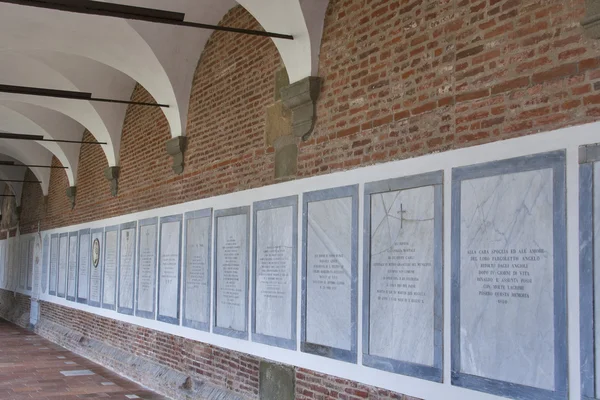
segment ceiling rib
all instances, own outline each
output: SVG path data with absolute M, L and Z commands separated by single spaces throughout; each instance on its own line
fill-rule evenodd
M 65 11 L 75 13 L 113 17 L 179 26 L 223 31 L 241 34 L 260 36 L 290 40 L 294 39 L 292 35 L 222 26 L 184 21 L 185 14 L 161 10 L 89 0 L 0 0 L 0 3 L 7 3 L 56 10 Z
M 0 84 L 0 92 L 6 93 L 37 96 L 67 99 L 88 101 L 92 101 L 123 104 L 156 107 L 169 108 L 169 105 L 155 103 L 139 102 L 124 100 L 99 98 L 93 97 L 92 93 L 86 92 L 73 91 L 44 88 L 23 86 Z

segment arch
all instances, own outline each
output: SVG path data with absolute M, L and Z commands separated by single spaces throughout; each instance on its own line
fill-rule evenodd
M 23 181 L 26 173 L 27 168 L 15 168 L 3 166 L 0 166 L 0 179 L 5 180 L 10 180 Z M 16 205 L 19 206 L 21 202 L 22 191 L 23 187 L 23 182 L 1 182 L 9 187 L 15 196 Z M 17 162 L 18 160 L 3 154 L 0 154 L 0 161 L 10 161 Z
M 0 153 L 10 157 L 26 165 L 37 165 L 41 164 L 50 165 L 52 158 L 52 153 L 51 153 L 36 142 L 24 142 L 16 146 L 8 140 L 0 140 Z M 44 195 L 48 195 L 48 191 L 50 176 L 50 169 L 38 168 L 34 167 L 30 169 L 41 183 L 42 190 Z

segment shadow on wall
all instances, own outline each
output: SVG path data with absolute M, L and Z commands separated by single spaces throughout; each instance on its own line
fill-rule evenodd
M 0 318 L 4 319 L 25 328 L 28 326 L 30 319 L 30 297 L 24 295 L 1 289 L 0 290 Z

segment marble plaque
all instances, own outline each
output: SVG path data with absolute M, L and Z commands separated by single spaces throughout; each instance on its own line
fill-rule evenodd
M 460 364 L 463 373 L 548 390 L 555 390 L 555 337 L 554 316 L 553 169 L 546 169 L 465 180 L 461 182 L 460 211 Z
M 49 295 L 56 295 L 56 292 L 58 279 L 59 243 L 59 234 L 52 234 L 50 241 L 50 255 L 49 278 Z
M 594 292 L 593 296 L 594 312 L 593 318 L 595 322 L 594 327 L 595 345 L 594 352 L 595 366 L 595 371 L 596 397 L 600 391 L 600 161 L 593 164 L 593 242 L 594 253 L 593 268 L 594 272 L 593 277 Z
M 271 209 L 268 201 L 254 204 L 255 214 L 255 240 L 254 271 L 255 275 L 254 314 L 253 339 L 269 344 L 280 345 L 287 343 L 295 348 L 295 281 L 294 277 L 296 273 L 295 262 L 297 239 L 297 206 L 287 204 L 279 206 L 275 204 Z M 297 198 L 290 199 L 296 204 Z M 285 342 L 276 340 L 285 338 Z
M 103 289 L 102 302 L 103 308 L 114 310 L 116 302 L 117 279 L 118 263 L 118 246 L 119 242 L 118 237 L 119 232 L 117 226 L 106 228 L 105 234 L 104 253 L 103 263 L 104 262 L 103 280 L 102 291 Z
M 161 218 L 160 247 L 159 270 L 158 320 L 175 324 L 179 324 L 179 293 L 180 271 L 181 226 L 182 215 L 177 216 Z
M 134 289 L 135 253 L 136 223 L 133 223 L 121 228 L 120 232 L 119 277 L 119 300 L 118 302 L 119 312 L 129 314 L 133 314 Z
M 76 293 L 78 258 L 78 236 L 77 231 L 73 233 L 69 234 L 69 246 L 68 261 L 67 284 L 67 299 L 74 301 L 76 300 L 77 291 Z
M 100 307 L 102 292 L 102 279 L 103 265 L 102 260 L 103 238 L 103 228 L 97 229 L 91 231 L 91 254 L 92 254 L 90 266 L 89 304 L 96 307 Z
M 50 237 L 47 233 L 44 237 L 42 247 L 42 262 L 41 285 L 41 289 L 43 294 L 47 293 L 48 291 L 49 268 L 50 256 Z
M 417 188 L 370 194 L 370 223 L 369 354 L 385 358 L 429 366 L 434 366 L 434 231 L 435 225 L 434 186 L 426 186 Z
M 357 200 L 357 186 L 308 193 L 304 195 L 304 210 L 305 272 L 304 295 L 305 309 L 303 313 L 304 320 L 303 337 L 303 350 L 354 362 L 356 358 L 356 322 L 357 296 L 356 292 Z
M 29 238 L 27 245 L 27 290 L 31 291 L 33 289 L 34 273 L 34 260 L 35 238 Z
M 28 270 L 28 240 L 21 236 L 19 247 L 20 245 L 19 268 L 19 288 L 24 290 L 26 289 Z
M 65 297 L 66 291 L 67 267 L 68 263 L 68 257 L 69 241 L 68 234 L 66 233 L 60 235 L 59 244 L 59 253 L 58 272 L 57 295 L 59 297 Z
M 42 289 L 42 239 L 40 234 L 36 233 L 32 239 L 33 244 L 32 255 L 32 265 L 33 263 L 32 272 L 33 277 L 32 282 L 32 300 L 39 299 Z
M 247 321 L 248 287 L 247 283 L 248 265 L 248 207 L 241 210 L 226 210 L 220 212 L 237 212 L 233 214 L 219 216 L 220 211 L 216 213 L 216 273 L 215 280 L 216 284 L 215 305 L 215 332 L 219 333 L 235 335 L 239 337 L 247 337 Z
M 87 303 L 89 288 L 90 266 L 90 249 L 91 249 L 89 229 L 80 232 L 79 243 L 79 254 L 78 281 L 77 301 L 81 303 Z
M 153 218 L 149 220 L 140 221 L 139 226 L 138 278 L 137 287 L 136 315 L 154 319 L 156 289 L 156 269 L 157 265 L 156 261 L 157 229 L 157 219 Z
M 211 224 L 212 214 L 210 209 L 186 214 L 185 255 L 184 267 L 185 269 L 184 282 L 183 325 L 198 329 L 209 330 L 210 316 L 210 301 L 211 259 Z

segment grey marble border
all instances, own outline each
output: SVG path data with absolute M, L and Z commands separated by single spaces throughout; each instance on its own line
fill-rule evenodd
M 66 297 L 67 287 L 68 269 L 69 247 L 69 233 L 66 232 L 59 234 L 58 254 L 57 263 L 56 289 L 56 297 L 64 298 Z M 60 254 L 60 243 L 62 238 L 67 238 L 66 256 L 65 265 L 65 276 L 63 277 L 65 286 L 64 284 L 65 292 L 63 293 L 59 293 L 60 281 L 60 267 L 61 263 Z
M 583 399 L 597 399 L 596 376 L 596 367 L 595 346 L 599 345 L 595 342 L 595 312 L 594 308 L 595 286 L 594 278 L 595 272 L 594 259 L 595 255 L 594 242 L 594 162 L 599 159 L 580 159 L 582 163 L 579 168 L 580 185 L 579 190 L 579 224 L 580 230 L 579 235 L 580 287 L 580 347 L 581 369 L 581 390 Z
M 452 289 L 451 298 L 452 318 L 451 323 L 452 361 L 452 385 L 468 388 L 514 399 L 531 400 L 560 400 L 568 398 L 567 321 L 566 270 L 566 222 L 565 151 L 556 151 L 486 163 L 453 169 L 452 176 Z M 461 259 L 460 255 L 461 199 L 461 184 L 464 180 L 537 170 L 548 168 L 553 169 L 554 241 L 554 284 L 555 374 L 555 390 L 553 391 L 492 379 L 461 373 L 460 324 L 460 281 Z
M 209 320 L 205 322 L 195 321 L 186 317 L 187 282 L 183 283 L 183 300 L 182 325 L 197 330 L 207 331 L 206 332 L 210 331 L 211 299 L 211 283 L 212 267 L 211 263 L 212 259 L 211 255 L 212 255 L 212 208 L 207 209 L 199 210 L 185 213 L 184 220 L 184 232 L 185 238 L 183 250 L 183 272 L 184 282 L 187 275 L 187 225 L 189 221 L 196 219 L 205 218 L 209 218 L 209 224 L 207 256 L 207 290 L 205 302 L 206 302 L 206 315 Z
M 90 277 L 91 270 L 90 265 L 91 267 L 91 232 L 89 228 L 85 229 L 79 230 L 78 245 L 78 256 L 77 281 L 77 302 L 83 304 L 87 304 L 89 296 L 89 284 L 91 276 Z M 85 234 L 89 235 L 88 258 L 88 280 L 87 284 L 88 288 L 88 298 L 83 298 L 79 296 L 79 289 L 80 267 L 81 269 L 80 261 L 81 253 L 80 255 L 81 249 L 81 239 L 82 235 L 87 235 Z
M 95 307 L 101 307 L 103 292 L 104 267 L 103 263 L 104 257 L 103 259 L 104 254 L 103 247 L 102 243 L 104 242 L 104 228 L 97 228 L 91 229 L 90 236 L 90 269 L 89 274 L 88 299 L 88 305 Z M 92 277 L 93 263 L 93 236 L 99 234 L 101 238 L 100 248 L 100 252 L 99 259 L 98 268 L 100 268 L 100 276 L 99 301 L 95 302 L 91 300 Z
M 253 230 L 252 263 L 253 267 L 252 280 L 252 341 L 293 350 L 296 350 L 297 326 L 297 257 L 298 251 L 297 247 L 298 241 L 298 195 L 262 201 L 253 203 Z M 256 333 L 256 319 L 257 255 L 257 212 L 286 207 L 292 207 L 292 275 L 291 322 L 291 328 L 292 338 L 290 339 Z
M 168 216 L 160 218 L 160 224 L 158 234 L 158 260 L 157 258 L 158 268 L 157 276 L 158 284 L 158 289 L 156 293 L 158 300 L 157 304 L 158 304 L 156 312 L 157 314 L 157 320 L 163 322 L 178 325 L 181 314 L 180 304 L 181 296 L 181 276 L 182 244 L 182 235 L 183 215 L 179 213 L 178 215 Z M 161 315 L 160 311 L 161 297 L 160 299 L 161 276 L 161 260 L 162 238 L 162 224 L 171 222 L 179 222 L 178 255 L 177 278 L 177 317 L 175 318 Z
M 48 280 L 48 291 L 49 295 L 57 296 L 57 287 L 59 279 L 59 275 L 58 273 L 59 267 L 60 245 L 60 241 L 59 234 L 51 234 L 50 237 L 49 265 Z M 54 288 L 50 285 L 50 281 L 51 281 L 50 277 L 52 273 L 52 241 L 55 237 L 58 243 L 57 250 L 58 254 L 56 256 L 56 260 L 55 283 Z
M 347 186 L 327 189 L 304 193 L 303 198 L 302 231 L 302 252 L 303 256 L 302 269 L 301 333 L 301 351 L 342 361 L 353 363 L 357 363 L 357 334 L 358 302 L 358 196 L 358 185 Z M 351 316 L 351 350 L 341 349 L 307 342 L 306 338 L 307 302 L 307 259 L 308 203 L 343 198 L 352 197 L 352 216 L 351 249 L 352 253 L 351 268 L 352 277 L 351 282 Z
M 150 319 L 155 319 L 156 309 L 157 287 L 157 282 L 158 274 L 157 270 L 158 262 L 157 253 L 158 237 L 159 233 L 158 228 L 158 217 L 152 217 L 138 221 L 137 236 L 137 245 L 135 267 L 136 272 L 135 297 L 135 316 Z M 155 259 L 154 272 L 152 311 L 144 311 L 138 309 L 140 282 L 140 271 L 141 249 L 141 233 L 142 227 L 155 225 L 155 233 L 154 256 Z
M 45 234 L 42 243 L 42 266 L 41 281 L 41 285 L 42 293 L 46 293 L 48 289 L 49 269 L 49 264 L 50 242 L 50 235 Z
M 105 256 L 106 253 L 106 246 L 107 242 L 106 237 L 107 233 L 112 232 L 117 232 L 117 239 L 115 251 L 116 255 L 115 265 L 114 290 L 114 296 L 112 304 L 105 302 L 104 293 L 106 278 L 105 279 L 106 274 L 105 261 L 105 257 L 102 257 L 103 268 L 102 275 L 102 291 L 101 296 L 102 308 L 115 311 L 118 297 L 119 296 L 117 283 L 119 278 L 120 258 L 120 228 L 118 224 L 113 226 L 109 226 L 104 229 L 102 251 Z
M 436 382 L 442 382 L 443 378 L 443 241 L 443 170 L 429 173 L 387 180 L 365 184 L 364 195 L 363 265 L 363 362 L 365 366 L 400 374 L 430 380 Z M 434 297 L 433 301 L 434 327 L 434 358 L 433 365 L 423 365 L 369 354 L 370 342 L 370 286 L 371 212 L 371 195 L 381 193 L 418 188 L 419 187 L 434 186 L 434 282 L 433 289 Z
M 214 306 L 213 313 L 213 333 L 246 340 L 248 339 L 248 314 L 249 306 L 248 291 L 249 269 L 249 263 L 250 219 L 250 205 L 222 210 L 216 210 L 214 213 L 214 228 L 215 232 L 214 237 L 214 271 L 213 273 L 215 278 L 214 282 L 213 299 Z M 244 286 L 245 290 L 245 294 L 244 298 L 245 302 L 245 330 L 241 331 L 217 326 L 217 279 L 218 275 L 217 273 L 218 225 L 218 218 L 231 216 L 246 215 L 246 248 L 242 250 L 246 253 L 247 264 L 245 267 L 245 281 Z
M 117 240 L 118 253 L 117 260 L 118 264 L 116 282 L 118 282 L 116 291 L 117 307 L 118 312 L 127 315 L 134 315 L 135 302 L 136 296 L 135 285 L 136 287 L 136 261 L 137 231 L 137 221 L 126 223 L 124 223 L 119 226 L 119 232 Z M 131 308 L 120 306 L 121 300 L 121 285 L 122 283 L 120 279 L 121 275 L 121 238 L 123 230 L 133 229 L 134 234 L 133 241 L 134 245 L 133 258 L 133 268 L 131 304 L 133 304 Z
M 77 282 L 78 278 L 79 254 L 79 242 L 78 231 L 74 232 L 70 232 L 68 237 L 67 254 L 67 267 L 66 280 L 67 278 L 66 285 L 66 299 L 70 301 L 76 302 L 78 289 Z M 70 244 L 72 236 L 76 238 L 76 254 L 75 277 L 75 281 L 74 296 L 72 297 L 68 295 L 69 291 L 69 285 L 70 257 Z

